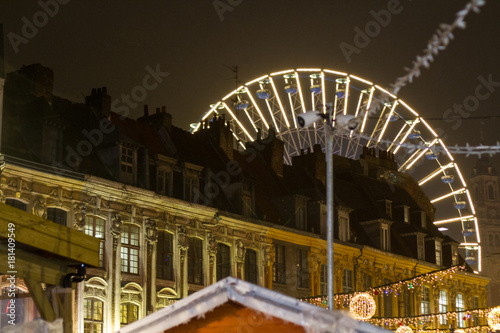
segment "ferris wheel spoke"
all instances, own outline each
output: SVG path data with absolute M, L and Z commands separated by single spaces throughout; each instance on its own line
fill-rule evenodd
M 282 117 L 286 126 L 286 128 L 290 129 L 290 125 L 288 121 L 287 116 L 284 109 L 283 104 L 276 88 L 274 81 L 272 77 L 269 77 L 271 85 L 275 94 L 275 96 L 279 106 L 279 110 L 281 111 Z
M 247 90 L 247 94 L 249 97 L 252 103 L 252 107 L 256 109 L 259 117 L 256 117 L 255 123 L 256 122 L 260 121 L 265 125 L 266 129 L 269 129 L 269 125 L 266 120 L 261 111 L 252 94 L 250 90 L 248 88 Z

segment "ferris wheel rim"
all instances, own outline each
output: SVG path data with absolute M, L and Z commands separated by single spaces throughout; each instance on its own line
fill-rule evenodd
M 461 223 L 464 240 L 459 247 L 476 249 L 479 262 L 478 270 L 481 270 L 480 256 L 481 244 L 479 229 L 475 210 L 469 190 L 458 165 L 443 141 L 421 115 L 409 106 L 406 102 L 382 87 L 359 76 L 340 71 L 323 68 L 294 68 L 264 74 L 241 85 L 227 94 L 200 117 L 192 132 L 198 131 L 211 115 L 222 114 L 217 110 L 223 110 L 235 123 L 232 132 L 241 149 L 245 149 L 244 142 L 254 142 L 260 130 L 269 131 L 274 129 L 278 138 L 285 142 L 284 161 L 290 165 L 292 157 L 298 155 L 303 148 L 306 140 L 309 147 L 316 143 L 323 144 L 317 129 L 300 129 L 295 120 L 297 114 L 315 108 L 314 99 L 317 94 L 316 108 L 326 113 L 327 98 L 327 85 L 336 84 L 342 86 L 343 96 L 339 95 L 336 87 L 333 107 L 346 114 L 351 107 L 350 100 L 357 90 L 362 97 L 358 98 L 355 116 L 362 118 L 361 133 L 367 128 L 367 123 L 371 121 L 368 117 L 371 104 L 382 103 L 382 110 L 370 135 L 366 138 L 368 147 L 379 147 L 381 142 L 386 142 L 389 149 L 396 155 L 405 142 L 420 137 L 421 141 L 420 148 L 414 149 L 414 153 L 399 167 L 398 171 L 405 172 L 415 167 L 425 158 L 435 160 L 439 168 L 417 181 L 420 187 L 441 175 L 442 182 L 449 187 L 449 192 L 436 198 L 429 198 L 432 204 L 453 198 L 458 215 L 452 218 L 434 221 L 434 225 L 443 225 L 457 222 Z M 403 126 L 393 139 L 386 140 L 384 136 L 394 117 L 395 121 L 403 121 Z M 309 77 L 313 87 L 313 78 L 317 84 L 316 91 L 310 90 L 311 97 L 304 97 L 305 88 L 303 82 Z M 351 142 L 356 135 L 352 132 L 336 136 L 338 146 L 343 148 L 344 140 Z M 263 103 L 257 102 L 260 97 L 257 86 L 271 94 Z M 462 185 L 456 188 L 449 182 L 452 170 Z M 475 232 L 476 241 L 469 242 L 465 232 L 472 228 Z M 280 92 L 277 86 L 283 84 L 282 79 L 286 82 L 285 88 L 286 94 Z M 444 163 L 439 162 L 439 152 L 448 160 Z M 359 146 L 352 145 L 351 149 L 357 154 Z M 360 106 L 364 102 L 364 115 L 361 114 Z M 305 99 L 312 101 L 312 105 L 306 105 Z M 386 102 L 378 96 L 383 96 L 390 101 Z M 463 201 L 470 213 L 466 214 Z M 425 139 L 421 131 L 427 133 Z M 250 124 L 245 128 L 246 121 Z M 241 116 L 236 115 L 241 110 Z M 465 226 L 471 224 L 471 228 Z

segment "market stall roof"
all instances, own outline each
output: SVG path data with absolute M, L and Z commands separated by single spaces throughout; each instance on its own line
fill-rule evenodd
M 281 331 L 286 330 L 290 332 L 364 332 L 383 333 L 388 331 L 373 325 L 355 320 L 346 311 L 330 311 L 262 287 L 232 277 L 228 277 L 210 286 L 199 291 L 171 305 L 145 317 L 120 329 L 115 333 L 144 332 L 152 333 L 169 332 L 183 332 L 203 327 L 203 331 L 216 332 L 222 328 L 228 332 L 246 331 L 249 327 L 262 332 L 269 331 L 271 327 L 277 329 L 281 326 Z M 251 310 L 246 312 L 247 316 L 241 316 L 243 310 Z M 238 321 L 240 325 L 233 325 Z

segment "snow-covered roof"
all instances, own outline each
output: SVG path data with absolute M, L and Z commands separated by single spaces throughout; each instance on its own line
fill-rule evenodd
M 163 332 L 168 329 L 187 323 L 196 318 L 203 318 L 206 313 L 227 302 L 231 301 L 258 312 L 304 327 L 306 332 L 336 332 L 363 333 L 367 332 L 384 333 L 389 331 L 373 325 L 358 321 L 353 318 L 345 311 L 330 311 L 301 301 L 271 290 L 232 277 L 228 277 L 210 286 L 199 291 L 171 305 L 145 317 L 120 329 L 115 333 L 136 333 L 141 332 L 156 333 Z

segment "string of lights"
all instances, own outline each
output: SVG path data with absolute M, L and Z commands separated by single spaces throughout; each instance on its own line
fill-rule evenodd
M 429 284 L 433 285 L 438 284 L 444 284 L 446 278 L 453 278 L 452 274 L 465 270 L 465 266 L 461 265 L 457 265 L 446 269 L 431 272 L 407 279 L 384 285 L 371 288 L 365 291 L 364 292 L 374 296 L 391 294 L 395 297 L 405 290 L 411 290 L 418 286 L 425 284 Z M 304 301 L 319 306 L 325 307 L 328 302 L 328 296 L 313 296 L 315 297 L 300 298 L 299 300 Z M 334 295 L 334 301 L 338 306 L 345 304 L 359 292 L 354 292 L 352 293 L 342 293 Z

